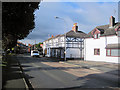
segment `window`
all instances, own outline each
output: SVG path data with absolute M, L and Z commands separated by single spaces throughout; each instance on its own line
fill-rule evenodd
M 106 55 L 109 56 L 113 56 L 117 57 L 120 56 L 120 49 L 107 49 L 106 51 Z
M 100 37 L 100 34 L 94 34 L 94 38 L 96 39 Z
M 107 56 L 108 56 L 112 55 L 109 53 L 111 53 L 109 48 L 108 50 L 107 48 Z
M 94 55 L 100 55 L 100 49 L 94 49 Z
M 97 34 L 94 34 L 94 38 L 97 38 Z
M 120 37 L 120 31 L 118 31 L 118 37 Z
M 100 36 L 100 34 L 98 34 L 98 39 Z

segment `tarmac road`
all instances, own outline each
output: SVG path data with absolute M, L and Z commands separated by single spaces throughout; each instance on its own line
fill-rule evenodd
M 115 72 L 115 70 L 112 70 L 108 72 L 92 70 L 87 69 L 72 65 L 56 62 L 48 61 L 47 58 L 41 57 L 43 58 L 34 58 L 29 56 L 31 55 L 18 55 L 17 58 L 20 62 L 24 72 L 29 80 L 33 88 L 67 88 L 71 89 L 84 88 L 117 88 L 118 86 L 118 77 L 117 73 L 112 74 L 111 72 Z M 88 70 L 89 72 L 89 73 L 87 72 Z M 98 73 L 95 73 L 96 72 Z

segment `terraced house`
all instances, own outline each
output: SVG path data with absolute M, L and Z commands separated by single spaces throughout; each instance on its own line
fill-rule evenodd
M 120 57 L 120 22 L 115 23 L 115 19 L 112 15 L 110 18 L 110 23 L 107 25 L 98 26 L 96 27 L 90 32 L 88 34 L 86 37 L 87 37 L 84 42 L 84 48 L 85 46 L 84 53 L 84 59 L 88 61 L 102 61 L 107 62 L 120 63 L 119 59 Z
M 77 23 L 75 23 L 72 29 L 73 30 L 71 30 L 68 32 L 62 35 L 56 35 L 54 38 L 53 36 L 47 40 L 43 42 L 43 53 L 48 57 L 66 58 L 65 57 L 68 59 L 84 59 L 84 39 L 86 34 L 84 32 L 80 31 L 78 31 L 78 28 Z M 66 56 L 65 54 L 66 52 Z

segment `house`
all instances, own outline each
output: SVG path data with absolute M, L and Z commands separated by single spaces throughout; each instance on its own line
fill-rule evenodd
M 110 18 L 110 23 L 107 25 L 98 26 L 94 28 L 91 32 L 89 32 L 84 41 L 84 59 L 88 61 L 98 61 L 111 62 L 116 63 L 120 62 L 119 60 L 118 62 L 118 60 L 120 56 L 120 22 L 115 23 L 115 19 L 112 15 Z
M 71 58 L 78 59 L 76 58 L 83 59 L 84 57 L 84 36 L 88 35 L 81 31 L 78 31 L 78 28 L 77 23 L 75 23 L 71 30 L 68 32 L 64 34 L 60 35 L 56 35 L 55 37 L 53 36 L 47 40 L 46 39 L 43 43 L 43 54 L 44 54 L 48 57 L 54 57 L 61 58 L 65 58 L 66 55 L 66 58 L 70 59 Z
M 25 46 L 27 45 L 22 43 L 22 42 L 17 41 L 17 45 L 15 47 L 15 52 L 18 53 L 27 53 L 28 51 L 28 46 Z

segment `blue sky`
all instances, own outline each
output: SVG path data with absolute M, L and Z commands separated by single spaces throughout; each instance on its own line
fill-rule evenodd
M 109 24 L 109 20 L 110 16 L 114 16 L 116 18 L 116 22 L 118 22 L 118 3 L 116 2 L 44 2 L 44 1 L 40 3 L 40 7 L 38 11 L 37 9 L 35 12 L 35 27 L 33 31 L 28 35 L 28 37 L 23 40 L 19 40 L 22 41 L 24 43 L 29 43 L 34 44 L 36 39 L 36 43 L 45 41 L 47 39 L 53 35 L 55 36 L 56 35 L 65 33 L 65 28 L 67 32 L 71 30 L 74 23 L 78 23 L 79 32 L 80 31 L 84 31 L 82 32 L 88 33 L 97 26 L 102 25 Z M 55 19 L 55 15 L 56 16 L 63 18 L 66 22 L 66 25 L 63 20 L 59 19 Z

